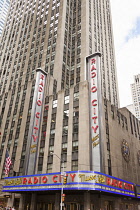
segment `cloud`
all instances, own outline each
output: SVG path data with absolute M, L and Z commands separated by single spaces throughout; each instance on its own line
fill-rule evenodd
M 121 106 L 125 106 L 130 104 L 132 103 L 131 92 L 130 83 L 131 85 L 134 81 L 134 75 L 136 75 L 140 73 L 140 67 L 139 63 L 140 59 L 140 35 L 132 39 L 130 39 L 124 44 L 122 49 L 120 50 L 116 60 L 117 64 L 118 83 L 119 85 L 119 92 L 121 104 Z
M 117 49 L 124 43 L 125 39 L 132 29 L 135 27 L 136 23 L 138 17 L 140 17 L 140 2 L 137 0 L 129 0 L 129 3 L 128 0 L 111 0 L 112 19 L 113 23 L 113 30 L 114 32 L 116 45 Z
M 112 18 L 115 47 L 116 57 L 117 71 L 119 88 L 120 102 L 121 107 L 124 106 L 128 105 L 132 103 L 131 96 L 131 91 L 130 86 L 134 81 L 133 79 L 134 75 L 139 74 L 140 72 L 139 62 L 140 58 L 140 1 L 136 0 L 123 0 L 111 0 Z
M 136 25 L 134 27 L 129 33 L 126 38 L 126 42 L 128 42 L 128 40 L 134 38 L 139 35 L 140 35 L 140 17 L 138 17 L 136 21 Z

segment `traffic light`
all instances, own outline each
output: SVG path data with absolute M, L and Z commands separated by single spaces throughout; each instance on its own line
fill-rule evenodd
M 67 176 L 64 176 L 63 179 L 63 184 L 67 184 Z
M 62 202 L 66 201 L 65 200 L 65 194 L 62 194 Z

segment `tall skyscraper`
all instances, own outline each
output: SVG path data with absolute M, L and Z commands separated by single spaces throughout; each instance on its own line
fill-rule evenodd
M 1 98 L 2 142 L 1 149 L 3 150 L 7 145 L 12 153 L 12 158 L 17 160 L 15 164 L 20 165 L 20 173 L 21 175 L 25 154 L 27 137 L 29 129 L 30 115 L 32 107 L 35 83 L 36 75 L 36 69 L 41 68 L 48 74 L 48 78 L 45 103 L 49 103 L 50 97 L 52 94 L 53 106 L 48 106 L 56 109 L 58 100 L 59 93 L 63 90 L 65 93 L 63 97 L 65 98 L 64 102 L 65 106 L 69 103 L 70 92 L 70 88 L 74 87 L 74 101 L 78 100 L 81 93 L 80 86 L 85 80 L 85 57 L 97 51 L 101 51 L 101 81 L 102 95 L 110 101 L 116 106 L 118 106 L 118 94 L 116 74 L 112 31 L 110 9 L 109 1 L 104 1 L 100 4 L 96 1 L 86 1 L 82 0 L 72 1 L 62 1 L 58 0 L 50 1 L 43 1 L 12 1 L 7 21 L 2 38 L 1 53 L 1 71 L 0 75 L 1 79 Z M 73 110 L 75 114 L 76 121 L 74 130 L 78 130 L 78 118 L 82 118 L 82 113 L 76 118 L 79 112 L 77 104 Z M 55 110 L 50 118 L 52 133 L 55 130 L 56 112 Z M 69 110 L 65 108 L 64 116 L 68 121 Z M 60 122 L 60 125 L 67 131 L 68 124 Z M 45 120 L 42 132 L 46 132 L 47 119 Z M 4 154 L 2 151 L 1 156 L 1 161 L 4 162 Z M 22 159 L 17 153 L 17 148 L 22 154 Z M 39 167 L 38 170 L 42 172 L 42 162 Z M 53 150 L 52 143 L 48 146 Z M 47 115 L 48 109 L 43 111 Z M 61 143 L 61 137 L 58 142 Z M 43 148 L 41 153 L 44 154 Z
M 10 0 L 0 0 L 0 36 L 1 36 L 3 28 L 4 28 L 5 20 L 6 22 L 7 15 L 9 8 L 10 4 Z
M 101 3 L 81 0 L 73 1 L 59 1 L 61 0 L 45 1 L 41 0 L 39 1 L 12 1 L 7 21 L 2 38 L 1 53 L 1 71 L 0 75 L 1 79 L 1 112 L 2 128 L 1 161 L 4 162 L 4 148 L 8 147 L 12 154 L 12 158 L 17 161 L 14 163 L 20 167 L 19 173 L 22 174 L 24 161 L 32 107 L 36 76 L 36 68 L 42 68 L 48 75 L 45 104 L 50 103 L 50 100 L 53 100 L 53 105 L 48 105 L 50 109 L 55 110 L 50 117 L 49 122 L 51 127 L 51 131 L 47 135 L 50 140 L 49 149 L 53 151 L 55 147 L 51 135 L 55 137 L 56 117 L 56 110 L 59 100 L 59 96 L 62 91 L 64 92 L 64 104 L 68 108 L 64 108 L 64 122 L 58 125 L 63 127 L 63 133 L 68 132 L 68 118 L 70 110 L 66 104 L 70 104 L 70 87 L 74 92 L 74 97 L 71 102 L 75 101 L 76 105 L 72 104 L 75 120 L 73 130 L 78 131 L 79 123 L 83 120 L 82 106 L 78 105 L 79 99 L 83 94 L 81 85 L 85 82 L 86 76 L 85 57 L 97 51 L 101 51 L 101 88 L 102 96 L 106 98 L 114 105 L 118 107 L 118 94 L 113 41 L 110 8 L 109 0 Z M 45 135 L 47 123 L 47 119 L 43 121 L 42 134 L 42 140 L 46 138 Z M 38 171 L 42 171 L 43 164 L 40 159 L 38 165 Z M 45 143 L 42 143 L 43 147 L 41 145 L 42 151 L 40 154 L 44 154 Z M 85 111 L 88 104 L 88 99 L 83 106 Z M 44 115 L 48 116 L 48 110 L 44 110 Z M 52 166 L 48 166 L 48 171 L 52 171 Z M 62 137 L 57 140 L 61 145 Z M 20 154 L 17 153 L 17 147 Z M 63 104 L 60 107 L 62 110 Z
M 13 163 L 10 170 L 9 177 L 5 182 L 9 187 L 13 183 L 17 188 L 11 188 L 13 192 L 32 191 L 41 190 L 44 195 L 50 190 L 54 190 L 55 195 L 47 194 L 47 204 L 41 203 L 46 197 L 41 197 L 41 192 L 36 199 L 34 192 L 30 201 L 30 197 L 25 195 L 15 198 L 19 204 L 18 208 L 23 210 L 23 203 L 32 209 L 35 209 L 35 203 L 38 202 L 37 208 L 53 210 L 55 202 L 55 209 L 59 209 L 59 202 L 57 190 L 63 191 L 63 185 L 61 186 L 62 177 L 68 178 L 71 183 L 67 189 L 79 189 L 82 196 L 83 194 L 82 190 L 89 190 L 88 186 L 84 187 L 82 186 L 90 179 L 89 172 L 93 181 L 96 176 L 96 183 L 106 182 L 106 176 L 102 176 L 102 172 L 111 176 L 117 174 L 120 178 L 124 178 L 123 170 L 119 174 L 116 169 L 111 167 L 111 163 L 116 164 L 116 160 L 110 148 L 110 144 L 115 141 L 109 133 L 109 126 L 107 107 L 107 101 L 111 104 L 109 108 L 112 112 L 117 109 L 119 103 L 114 52 L 110 7 L 109 0 L 96 1 L 88 0 L 30 0 L 20 1 L 12 0 L 8 17 L 4 30 L 1 43 L 0 80 L 1 80 L 0 89 L 1 136 L 0 149 L 0 172 L 1 178 L 5 178 L 4 169 L 4 165 L 6 148 L 8 149 Z M 67 209 L 85 209 L 94 208 L 94 204 L 89 204 L 89 195 L 84 191 L 84 200 L 76 195 L 76 198 L 72 197 L 73 201 L 77 199 L 71 206 L 67 203 Z M 122 120 L 126 134 L 127 132 L 127 118 L 115 111 Z M 110 129 L 110 133 L 113 135 L 116 124 L 112 124 L 115 126 Z M 17 177 L 12 182 L 8 181 L 13 175 Z M 122 147 L 127 147 L 127 142 L 124 140 Z M 87 180 L 83 177 L 82 173 L 87 173 Z M 92 170 L 96 170 L 97 174 L 92 175 Z M 118 159 L 119 163 L 122 164 L 123 159 Z M 7 186 L 5 192 L 11 192 Z M 59 174 L 66 171 L 70 174 Z M 133 195 L 133 184 L 130 190 Z M 26 190 L 21 188 L 27 184 Z M 126 155 L 129 161 L 129 151 Z M 80 204 L 74 203 L 80 199 Z M 80 182 L 80 186 L 73 187 Z M 140 132 L 137 130 L 137 139 Z M 115 118 L 109 118 L 111 122 Z M 112 182 L 108 180 L 108 185 Z M 38 177 L 34 174 L 40 174 Z M 57 187 L 52 184 L 58 184 Z
M 140 74 L 136 75 L 134 77 L 134 82 L 135 83 L 131 84 L 131 89 L 133 104 L 133 108 L 134 114 L 140 121 Z

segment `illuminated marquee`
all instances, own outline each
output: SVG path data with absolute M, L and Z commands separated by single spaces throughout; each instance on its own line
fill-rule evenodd
M 87 171 L 79 171 L 75 172 L 69 171 L 71 172 L 66 172 L 67 179 L 67 183 L 64 188 L 66 190 L 76 190 L 74 189 L 80 190 L 78 189 L 85 190 L 93 190 L 109 192 L 119 194 L 125 195 L 133 197 L 135 196 L 134 184 L 121 179 L 97 172 Z M 47 190 L 61 190 L 63 181 L 62 176 L 60 173 L 50 173 L 48 174 L 44 174 L 27 176 L 17 177 L 9 177 L 5 178 L 5 186 L 3 187 L 3 191 L 6 192 L 26 191 Z
M 121 180 L 114 179 L 107 177 L 106 179 L 106 183 L 107 185 L 119 188 L 127 190 L 134 191 L 134 185 L 130 183 L 125 182 Z

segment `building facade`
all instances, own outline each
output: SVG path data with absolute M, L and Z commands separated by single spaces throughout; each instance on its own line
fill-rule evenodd
M 10 1 L 8 0 L 0 0 L 0 36 L 1 36 L 4 26 L 4 25 L 6 21 L 7 16 L 10 4 Z
M 137 186 L 137 194 L 134 186 L 139 184 L 139 164 L 137 154 L 139 150 L 139 125 L 136 119 L 132 119 L 131 114 L 125 110 L 118 111 L 119 104 L 113 41 L 110 8 L 110 2 L 106 0 L 101 2 L 88 0 L 52 0 L 16 1 L 12 0 L 8 17 L 3 33 L 1 46 L 0 77 L 1 81 L 0 88 L 1 137 L 0 146 L 0 168 L 2 195 L 10 195 L 10 199 L 1 196 L 1 202 L 6 202 L 10 205 L 15 205 L 17 209 L 59 209 L 60 205 L 62 187 L 66 194 L 65 205 L 66 209 L 77 209 L 122 208 L 132 205 L 138 207 L 139 186 Z M 4 168 L 6 147 L 8 149 L 13 163 L 8 176 L 5 180 Z M 63 186 L 62 181 L 64 177 L 64 171 L 67 178 L 67 185 Z M 78 175 L 92 177 L 91 180 L 86 181 Z M 133 166 L 133 171 L 129 169 Z M 96 176 L 100 180 L 95 180 Z
M 126 107 L 135 117 L 135 114 L 134 105 L 132 104 L 128 105 Z
M 133 112 L 136 117 L 140 120 L 140 74 L 136 75 L 134 77 L 134 82 L 135 83 L 131 84 L 132 102 L 133 100 Z
M 90 151 L 89 147 L 97 148 L 94 140 L 91 145 L 86 136 L 83 136 L 88 134 L 82 129 L 90 130 L 88 120 L 89 118 L 87 114 L 83 116 L 85 119 L 79 123 L 79 129 L 78 138 L 82 133 L 81 140 L 78 147 L 76 139 L 74 139 L 78 132 L 74 132 L 71 139 L 67 133 L 64 133 L 62 138 L 64 143 L 61 144 L 58 142 L 60 137 L 54 140 L 54 152 L 53 156 L 49 150 L 49 145 L 45 146 L 44 151 L 47 155 L 49 163 L 44 158 L 43 165 L 38 163 L 38 167 L 42 166 L 43 170 L 31 175 L 25 175 L 19 176 L 18 172 L 15 176 L 10 176 L 4 179 L 3 190 L 3 194 L 8 194 L 9 192 L 11 196 L 8 201 L 8 205 L 16 205 L 16 208 L 23 209 L 59 209 L 61 200 L 60 191 L 63 186 L 63 192 L 65 196 L 64 204 L 66 209 L 92 209 L 90 210 L 99 209 L 139 209 L 140 205 L 139 199 L 140 195 L 140 188 L 139 184 L 140 176 L 140 145 L 139 141 L 140 131 L 139 121 L 126 108 L 118 109 L 107 100 L 103 98 L 103 104 L 104 112 L 103 116 L 104 156 L 103 154 L 104 162 L 103 167 L 104 173 L 101 172 L 91 171 L 91 166 Z M 56 117 L 57 126 L 56 124 L 55 132 L 62 132 L 59 123 L 63 121 L 61 117 L 59 106 L 62 102 L 61 94 L 64 98 L 64 92 L 60 92 L 57 108 Z M 84 95 L 79 95 L 79 105 L 84 106 L 86 102 L 80 103 L 80 99 L 85 100 L 88 91 L 88 83 L 86 80 L 82 86 L 86 90 Z M 71 117 L 74 119 L 73 115 L 69 114 L 68 125 L 69 129 L 73 128 Z M 63 184 L 62 179 L 62 172 L 66 171 L 67 182 Z M 62 155 L 64 156 L 62 164 L 65 163 L 60 172 L 61 163 L 60 159 Z M 39 151 L 43 148 L 40 144 Z M 45 145 L 50 143 L 46 140 Z M 73 109 L 73 105 L 69 107 Z M 64 142 L 64 138 L 68 140 Z M 57 122 L 57 116 L 59 120 Z M 53 113 L 54 108 L 52 108 Z M 78 168 L 76 165 L 77 162 Z

